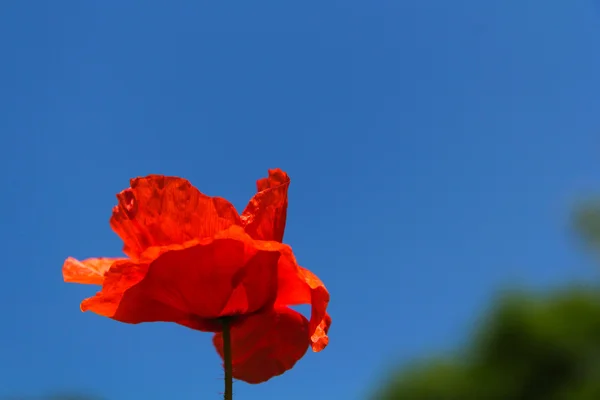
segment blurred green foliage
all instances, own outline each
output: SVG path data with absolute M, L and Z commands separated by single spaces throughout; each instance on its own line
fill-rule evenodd
M 577 209 L 574 215 L 574 223 L 576 231 L 577 231 L 582 239 L 591 247 L 597 251 L 600 251 L 600 202 L 596 200 L 588 201 L 584 203 L 579 207 Z
M 409 366 L 394 376 L 383 391 L 375 395 L 374 400 L 448 400 L 471 399 L 526 400 L 600 400 L 600 291 L 594 288 L 574 288 L 541 296 L 521 294 L 513 294 L 503 297 L 464 350 L 446 360 L 432 360 L 420 365 Z
M 450 357 L 429 360 L 416 364 L 406 366 L 394 374 L 374 396 L 374 400 L 468 400 L 472 399 L 499 400 L 600 400 L 600 286 L 578 286 L 540 294 L 523 292 L 504 294 L 495 300 L 492 307 L 465 346 Z M 600 202 L 586 204 L 575 213 L 574 221 L 577 232 L 595 251 L 600 250 Z

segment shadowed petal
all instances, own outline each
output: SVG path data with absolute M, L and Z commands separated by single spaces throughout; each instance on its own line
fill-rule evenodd
M 227 200 L 217 197 L 209 197 L 200 192 L 186 180 L 182 178 L 157 175 L 151 175 L 146 177 L 131 179 L 130 187 L 117 195 L 118 205 L 114 207 L 110 222 L 112 229 L 124 240 L 124 253 L 135 259 L 150 246 L 165 246 L 208 237 L 234 224 L 240 224 L 240 219 L 236 210 Z
M 285 172 L 279 169 L 270 169 L 268 178 L 263 178 L 257 181 L 257 188 L 258 192 L 250 201 L 242 214 L 241 219 L 247 233 L 253 238 L 259 240 L 270 240 L 281 242 L 284 235 L 288 202 L 288 188 L 290 183 L 290 179 Z
M 114 262 L 124 260 L 123 258 L 92 258 L 80 261 L 68 256 L 63 265 L 63 277 L 65 282 L 85 284 L 93 284 L 100 285 L 103 283 L 105 274 Z
M 271 309 L 267 311 L 247 317 L 242 322 L 231 327 L 231 337 L 233 377 L 246 382 L 254 384 L 260 383 L 282 374 L 293 367 L 298 360 L 303 357 L 308 347 L 308 321 L 296 311 L 286 308 Z M 213 342 L 218 353 L 223 359 L 223 340 L 222 333 L 216 333 Z

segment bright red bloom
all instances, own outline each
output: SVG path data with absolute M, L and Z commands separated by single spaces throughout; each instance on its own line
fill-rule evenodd
M 289 179 L 285 171 L 269 170 L 269 177 L 257 181 L 258 191 L 251 200 L 241 216 L 227 200 L 202 194 L 185 179 L 155 175 L 132 179 L 129 188 L 120 193 L 110 221 L 111 226 L 124 242 L 124 251 L 129 258 L 98 258 L 81 261 L 69 258 L 64 262 L 63 275 L 66 282 L 103 285 L 101 291 L 82 302 L 81 309 L 127 323 L 136 323 L 160 321 L 173 322 L 202 331 L 215 332 L 214 344 L 222 357 L 221 317 L 231 317 L 233 377 L 251 383 L 259 383 L 286 372 L 303 356 L 310 344 L 314 351 L 320 351 L 328 345 L 327 333 L 331 320 L 326 311 L 330 296 L 322 282 L 311 272 L 298 265 L 290 247 L 282 243 L 286 219 Z M 312 307 L 310 321 L 289 306 L 309 303 Z

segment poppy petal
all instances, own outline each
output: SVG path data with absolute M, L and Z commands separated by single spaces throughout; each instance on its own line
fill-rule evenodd
M 104 276 L 114 262 L 124 260 L 121 258 L 91 258 L 81 261 L 71 257 L 68 257 L 63 264 L 63 277 L 65 282 L 85 284 L 92 284 L 101 285 L 104 280 Z
M 153 298 L 171 306 L 202 318 L 218 318 L 222 316 L 251 313 L 274 303 L 277 291 L 277 267 L 280 254 L 276 251 L 257 250 L 253 245 L 252 239 L 239 228 L 240 232 L 232 232 L 226 237 L 213 240 L 180 250 L 166 252 L 153 261 L 144 280 L 130 290 L 140 297 Z
M 234 378 L 253 384 L 264 382 L 274 377 L 282 374 L 293 367 L 299 359 L 303 357 L 308 347 L 308 322 L 306 318 L 294 310 L 284 307 L 249 316 L 240 323 L 231 326 L 231 347 L 233 374 Z M 213 342 L 218 353 L 223 359 L 223 333 L 216 333 Z
M 242 214 L 241 219 L 247 233 L 253 238 L 257 240 L 269 240 L 281 242 L 284 235 L 286 220 L 288 201 L 288 188 L 290 183 L 290 179 L 286 173 L 280 169 L 270 169 L 268 178 L 263 178 L 257 181 L 257 188 L 258 192 L 250 201 Z
M 130 260 L 124 260 L 113 263 L 105 275 L 102 290 L 93 297 L 84 300 L 81 304 L 81 311 L 91 311 L 100 315 L 112 318 L 114 317 L 125 292 L 126 291 L 141 281 L 147 272 L 148 264 L 137 264 Z
M 160 321 L 175 322 L 196 329 L 203 330 L 203 321 L 195 318 L 154 299 L 146 299 L 143 305 L 133 301 L 122 302 L 125 292 L 143 279 L 148 268 L 147 264 L 136 264 L 128 260 L 115 262 L 106 274 L 102 291 L 95 296 L 84 300 L 81 305 L 81 311 L 90 311 L 122 322 L 135 324 L 143 322 L 153 322 Z
M 316 275 L 306 268 L 300 267 L 300 270 L 304 276 L 305 281 L 310 288 L 311 298 L 310 302 L 312 307 L 311 318 L 310 320 L 311 344 L 313 351 L 317 352 L 323 350 L 328 344 L 328 338 L 327 334 L 331 323 L 331 317 L 327 314 L 326 310 L 330 299 L 330 295 L 322 281 Z
M 217 232 L 235 224 L 240 224 L 240 218 L 233 205 L 226 200 L 218 197 L 210 197 L 203 194 L 184 178 L 157 175 L 147 176 L 130 180 L 130 187 L 117 195 L 118 205 L 114 207 L 110 223 L 112 228 L 124 241 L 124 253 L 135 259 L 148 248 L 154 246 L 164 246 L 212 236 Z
M 288 246 L 289 253 L 282 253 L 282 257 L 279 264 L 278 285 L 278 297 L 276 301 L 276 306 L 307 304 L 311 304 L 311 312 L 310 325 L 309 329 L 312 349 L 316 352 L 323 350 L 328 345 L 328 340 L 327 333 L 331 324 L 331 318 L 326 311 L 330 298 L 329 293 L 321 280 L 314 273 L 298 265 Z
M 259 249 L 241 227 L 234 226 L 212 238 L 159 249 L 162 253 L 152 255 L 156 257 L 144 265 L 131 262 L 115 263 L 108 272 L 101 292 L 84 302 L 82 309 L 87 310 L 125 322 L 134 323 L 156 321 L 169 321 L 188 326 L 194 321 L 202 327 L 197 329 L 214 331 L 220 328 L 205 321 L 228 315 L 238 315 L 252 313 L 274 304 L 277 294 L 277 271 L 280 252 L 276 249 Z M 145 254 L 155 252 L 155 248 L 150 248 Z
M 325 312 L 325 316 L 314 332 L 311 337 L 311 346 L 314 352 L 318 352 L 324 349 L 329 343 L 329 339 L 327 335 L 329 328 L 331 324 L 331 318 L 329 314 Z

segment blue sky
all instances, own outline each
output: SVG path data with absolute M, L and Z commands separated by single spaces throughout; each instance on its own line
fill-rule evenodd
M 469 328 L 498 285 L 517 281 L 538 287 L 594 277 L 592 264 L 569 231 L 569 213 L 576 200 L 599 191 L 600 181 L 598 146 L 600 123 L 600 7 L 591 0 L 569 1 L 321 1 L 203 2 L 114 1 L 92 2 L 66 0 L 58 2 L 3 2 L 0 8 L 0 97 L 1 235 L 4 258 L 0 283 L 0 394 L 39 394 L 69 388 L 101 394 L 112 400 L 218 399 L 222 388 L 220 364 L 209 335 L 166 324 L 125 325 L 79 310 L 79 302 L 97 289 L 62 283 L 61 266 L 65 257 L 120 256 L 122 244 L 107 224 L 116 193 L 128 186 L 129 177 L 157 173 L 184 176 L 206 194 L 227 197 L 241 210 L 268 168 L 281 167 L 292 176 L 286 242 L 292 245 L 300 262 L 320 276 L 331 291 L 331 345 L 320 354 L 308 353 L 293 370 L 262 385 L 235 384 L 238 399 L 362 399 L 388 365 L 455 344 Z

